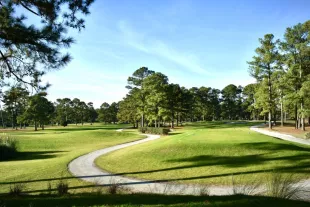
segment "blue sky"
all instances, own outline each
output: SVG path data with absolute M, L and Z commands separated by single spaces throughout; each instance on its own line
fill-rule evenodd
M 80 33 L 76 32 L 69 33 L 76 39 L 76 43 L 69 50 L 74 59 L 69 65 L 58 71 L 51 71 L 43 79 L 53 84 L 48 91 L 50 100 L 67 97 L 72 98 L 77 97 L 84 101 L 92 101 L 97 108 L 104 102 L 120 101 L 128 91 L 125 87 L 127 78 L 137 69 L 142 66 L 166 74 L 171 82 L 187 87 L 195 87 L 206 86 L 221 89 L 230 83 L 244 86 L 254 81 L 248 74 L 248 67 L 246 61 L 250 61 L 258 44 L 258 39 L 267 33 L 272 33 L 278 38 L 282 38 L 285 28 L 310 19 L 310 0 L 261 0 L 257 1 L 241 0 L 212 1 L 206 0 L 171 0 L 149 1 L 143 0 L 135 1 L 121 0 L 115 1 L 98 0 L 91 6 L 91 13 L 86 19 L 86 29 Z

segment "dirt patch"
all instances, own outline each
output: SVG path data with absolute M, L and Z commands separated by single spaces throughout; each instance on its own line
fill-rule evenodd
M 272 130 L 269 130 L 268 127 L 264 128 L 270 131 L 275 131 L 280 133 L 287 134 L 297 137 L 302 138 L 304 138 L 305 133 L 310 132 L 310 126 L 306 126 L 306 131 L 302 131 L 301 129 L 295 129 L 295 128 L 294 124 L 286 124 L 286 125 L 282 127 L 280 126 L 274 126 Z

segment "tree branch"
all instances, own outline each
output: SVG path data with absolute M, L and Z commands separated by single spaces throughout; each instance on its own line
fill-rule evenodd
M 19 1 L 22 6 L 29 11 L 34 14 L 38 16 L 41 16 L 39 14 L 28 7 L 21 1 Z
M 13 72 L 13 69 L 9 63 L 6 56 L 4 56 L 4 55 L 0 49 L 1 58 L 2 57 L 4 61 L 7 66 L 10 73 L 19 81 L 26 84 L 33 85 L 30 83 L 25 81 Z

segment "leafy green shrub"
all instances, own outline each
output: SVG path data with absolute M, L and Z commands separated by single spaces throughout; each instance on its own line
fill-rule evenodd
M 306 140 L 307 139 L 310 139 L 310 132 L 307 132 L 305 135 Z
M 6 134 L 2 134 L 1 136 L 0 134 L 0 160 L 6 160 L 10 158 L 12 158 L 16 156 L 17 152 L 18 141 L 10 136 Z
M 61 126 L 66 127 L 68 125 L 67 121 L 62 120 L 60 123 Z
M 139 128 L 139 131 L 142 133 L 156 134 L 167 135 L 168 135 L 168 134 L 170 131 L 170 129 L 164 128 L 147 127 L 146 127 L 143 127 Z

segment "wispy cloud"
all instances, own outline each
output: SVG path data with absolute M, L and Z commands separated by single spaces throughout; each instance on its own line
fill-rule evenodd
M 196 73 L 205 75 L 210 74 L 208 71 L 203 68 L 200 64 L 199 58 L 192 53 L 188 53 L 180 52 L 171 47 L 163 41 L 149 37 L 142 32 L 135 31 L 128 22 L 124 21 L 120 21 L 118 25 L 121 32 L 123 36 L 125 43 L 134 48 L 140 51 L 160 57 L 175 63 L 187 70 Z

